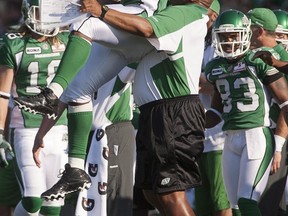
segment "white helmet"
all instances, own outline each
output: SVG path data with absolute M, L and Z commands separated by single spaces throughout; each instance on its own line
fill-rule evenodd
M 43 36 L 52 37 L 58 34 L 59 30 L 59 28 L 58 27 L 50 29 L 43 29 L 42 27 L 44 23 L 40 21 L 39 0 L 23 0 L 23 7 L 22 7 L 24 15 L 25 23 L 28 28 L 33 32 Z

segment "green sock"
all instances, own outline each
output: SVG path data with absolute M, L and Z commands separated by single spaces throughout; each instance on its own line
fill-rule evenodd
M 90 43 L 84 39 L 79 36 L 75 35 L 70 35 L 68 43 L 66 49 L 64 53 L 56 74 L 52 81 L 53 83 L 57 83 L 62 86 L 63 89 L 65 89 L 75 76 L 85 64 L 87 61 L 90 54 L 91 48 L 91 43 Z
M 59 216 L 61 211 L 61 207 L 59 206 L 42 206 L 40 212 L 40 214 L 47 216 Z
M 238 201 L 238 205 L 241 213 L 241 215 L 246 216 L 261 216 L 261 213 L 258 206 L 258 203 L 254 200 L 244 198 L 240 198 Z
M 89 134 L 91 129 L 92 121 L 92 111 L 88 111 L 86 112 L 85 112 L 68 113 L 68 129 L 69 151 L 69 157 L 80 158 L 85 160 L 86 155 L 86 151 Z
M 23 197 L 21 203 L 22 201 L 22 205 L 25 210 L 30 213 L 34 213 L 38 211 L 41 208 L 42 204 L 42 199 L 37 197 Z
M 232 215 L 235 216 L 241 216 L 241 213 L 239 209 L 232 209 Z

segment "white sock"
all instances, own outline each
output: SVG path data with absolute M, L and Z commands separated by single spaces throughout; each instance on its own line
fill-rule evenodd
M 13 216 L 38 216 L 40 211 L 41 210 L 36 211 L 38 212 L 32 213 L 27 212 L 23 206 L 21 201 L 20 201 L 15 208 Z
M 59 83 L 53 83 L 53 82 L 49 84 L 48 87 L 48 88 L 52 90 L 53 92 L 57 97 L 57 98 L 61 98 L 60 97 L 62 94 L 64 90 L 61 85 L 57 84 Z
M 69 163 L 71 167 L 78 168 L 84 170 L 84 163 L 85 163 L 83 159 L 71 157 L 68 158 L 68 163 Z
M 90 101 L 88 102 L 80 105 L 80 104 L 75 106 L 69 105 L 68 108 L 68 113 L 72 113 L 85 112 L 92 112 L 93 110 L 93 106 L 92 101 Z

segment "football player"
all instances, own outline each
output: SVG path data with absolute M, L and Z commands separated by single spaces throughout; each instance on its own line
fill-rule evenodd
M 268 47 L 272 49 L 278 53 L 280 60 L 288 61 L 288 54 L 285 48 L 281 42 L 277 42 L 277 29 L 279 30 L 280 26 L 278 22 L 276 14 L 271 10 L 267 8 L 254 8 L 247 13 L 247 17 L 251 19 L 251 28 L 252 32 L 251 43 L 257 46 L 252 47 L 252 49 L 256 49 L 263 46 Z M 283 205 L 279 206 L 280 200 L 285 198 L 281 195 L 283 195 L 286 180 L 287 176 L 286 157 L 286 152 L 282 150 L 281 158 L 281 162 L 280 167 L 277 172 L 269 176 L 268 183 L 259 203 L 260 210 L 263 216 L 277 215 L 279 208 L 283 209 L 287 206 Z M 275 130 L 280 111 L 279 105 L 273 99 L 270 106 L 269 116 L 271 121 L 270 129 Z M 286 141 L 283 147 L 283 149 L 286 149 Z M 288 78 L 284 73 L 284 77 Z M 281 129 L 285 130 L 285 126 Z M 284 200 L 282 202 L 284 205 Z
M 55 72 L 60 62 L 68 40 L 68 32 L 59 32 L 58 28 L 42 31 L 41 24 L 37 18 L 38 14 L 38 0 L 32 0 L 22 6 L 25 8 L 25 23 L 19 31 L 19 33 L 8 33 L 3 38 L 3 45 L 0 51 L 0 110 L 1 116 L 0 120 L 1 136 L 3 131 L 8 109 L 8 105 L 9 97 L 27 96 L 34 95 L 40 92 L 39 87 L 46 87 L 55 75 Z M 59 120 L 57 124 L 51 131 L 45 140 L 47 147 L 41 156 L 43 162 L 43 166 L 40 170 L 34 163 L 32 153 L 33 141 L 42 120 L 42 116 L 37 116 L 30 113 L 21 111 L 18 107 L 13 107 L 12 112 L 11 119 L 9 127 L 11 131 L 11 137 L 8 139 L 13 142 L 19 174 L 20 186 L 22 189 L 22 199 L 15 208 L 14 215 L 18 216 L 43 214 L 44 215 L 59 215 L 63 200 L 42 202 L 40 194 L 56 182 L 59 169 L 67 162 L 67 120 L 64 114 Z
M 111 9 L 106 13 L 105 17 L 110 18 L 108 22 L 118 27 L 117 24 L 120 19 L 128 21 L 127 26 L 133 26 L 138 29 L 143 23 L 149 28 L 149 35 L 155 34 L 157 37 L 148 39 L 159 49 L 166 50 L 158 53 L 155 51 L 148 54 L 140 65 L 139 77 L 135 81 L 134 95 L 137 103 L 142 106 L 140 116 L 143 113 L 142 127 L 137 131 L 140 133 L 139 140 L 141 152 L 139 168 L 138 184 L 143 188 L 150 201 L 164 214 L 179 215 L 194 215 L 193 211 L 190 207 L 185 195 L 185 190 L 196 185 L 200 184 L 200 177 L 197 162 L 197 160 L 203 148 L 203 128 L 204 130 L 203 108 L 198 98 L 199 78 L 201 71 L 202 56 L 204 51 L 204 40 L 207 30 L 206 24 L 208 20 L 207 11 L 212 1 L 193 1 L 189 2 L 184 6 L 171 6 L 150 18 L 145 19 L 135 15 L 121 13 Z M 181 113 L 178 117 L 180 122 L 179 127 L 183 126 L 184 130 L 180 130 L 179 136 L 179 144 L 174 147 L 180 150 L 174 161 L 174 155 L 168 153 L 173 151 L 174 146 L 169 142 L 171 133 L 168 132 L 170 127 L 176 134 L 179 128 L 172 126 L 174 117 L 169 115 L 171 118 L 168 125 L 164 124 L 164 117 L 163 112 L 157 113 L 158 111 L 163 109 L 165 113 Z M 162 160 L 152 156 L 161 152 L 161 148 L 155 147 L 155 153 L 149 152 L 147 161 L 146 152 L 142 152 L 142 144 L 147 143 L 154 145 L 154 138 L 157 146 L 165 145 L 172 151 L 164 152 L 163 158 L 166 156 L 172 159 L 167 161 L 172 166 L 162 164 Z M 53 194 L 57 195 L 59 191 L 58 189 L 62 184 L 60 180 L 51 191 L 43 195 L 47 196 Z M 91 94 L 91 86 L 85 84 L 84 88 L 88 90 L 86 94 Z M 155 136 L 151 134 L 151 130 L 155 130 L 160 129 Z M 155 171 L 163 165 L 163 171 L 159 173 Z M 72 97 L 71 102 L 84 99 Z M 192 120 L 196 120 L 193 123 L 193 131 L 189 126 Z M 150 114 L 154 116 L 150 121 L 146 121 Z M 184 161 L 180 160 L 182 154 L 186 155 Z M 170 176 L 165 177 L 165 172 L 169 172 Z M 154 111 L 153 107 L 163 107 Z M 190 64 L 190 58 L 193 58 L 193 64 Z M 174 166 L 178 167 L 176 172 L 172 167 Z M 149 164 L 145 165 L 146 162 L 151 162 L 153 166 Z M 193 154 L 193 159 L 187 156 Z M 190 163 L 189 169 L 185 164 Z M 164 138 L 157 139 L 158 135 Z M 169 101 L 166 106 L 164 101 Z M 155 74 L 155 70 L 161 71 Z M 148 149 L 154 149 L 151 145 Z M 191 34 L 192 28 L 195 33 Z M 200 136 L 193 136 L 198 133 Z
M 263 192 L 268 180 L 269 172 L 275 173 L 279 169 L 281 157 L 281 151 L 287 136 L 287 131 L 282 131 L 281 124 L 277 124 L 274 135 L 270 129 L 269 112 L 269 106 L 272 94 L 280 106 L 281 110 L 278 122 L 284 120 L 288 109 L 287 103 L 288 99 L 287 91 L 288 86 L 286 81 L 282 74 L 276 69 L 266 64 L 261 59 L 251 60 L 254 54 L 250 49 L 250 41 L 252 32 L 250 28 L 251 22 L 242 12 L 235 10 L 227 10 L 220 14 L 215 23 L 212 34 L 215 50 L 219 56 L 208 63 L 205 68 L 206 79 L 213 84 L 216 91 L 213 97 L 211 109 L 206 112 L 206 127 L 212 127 L 223 118 L 224 122 L 223 129 L 226 133 L 222 162 L 223 177 L 228 196 L 234 215 L 251 216 L 261 215 L 258 205 L 259 198 Z M 276 55 L 275 51 L 268 49 Z

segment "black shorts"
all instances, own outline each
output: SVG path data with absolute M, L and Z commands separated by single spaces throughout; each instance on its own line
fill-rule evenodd
M 200 173 L 197 161 L 200 155 L 203 151 L 205 116 L 205 112 L 197 94 L 169 99 L 165 99 L 152 102 L 144 105 L 140 107 L 139 127 L 136 139 L 137 153 L 137 157 L 135 181 L 136 186 L 148 190 L 152 189 L 157 193 L 161 193 L 185 190 L 189 188 L 201 185 L 201 180 Z

